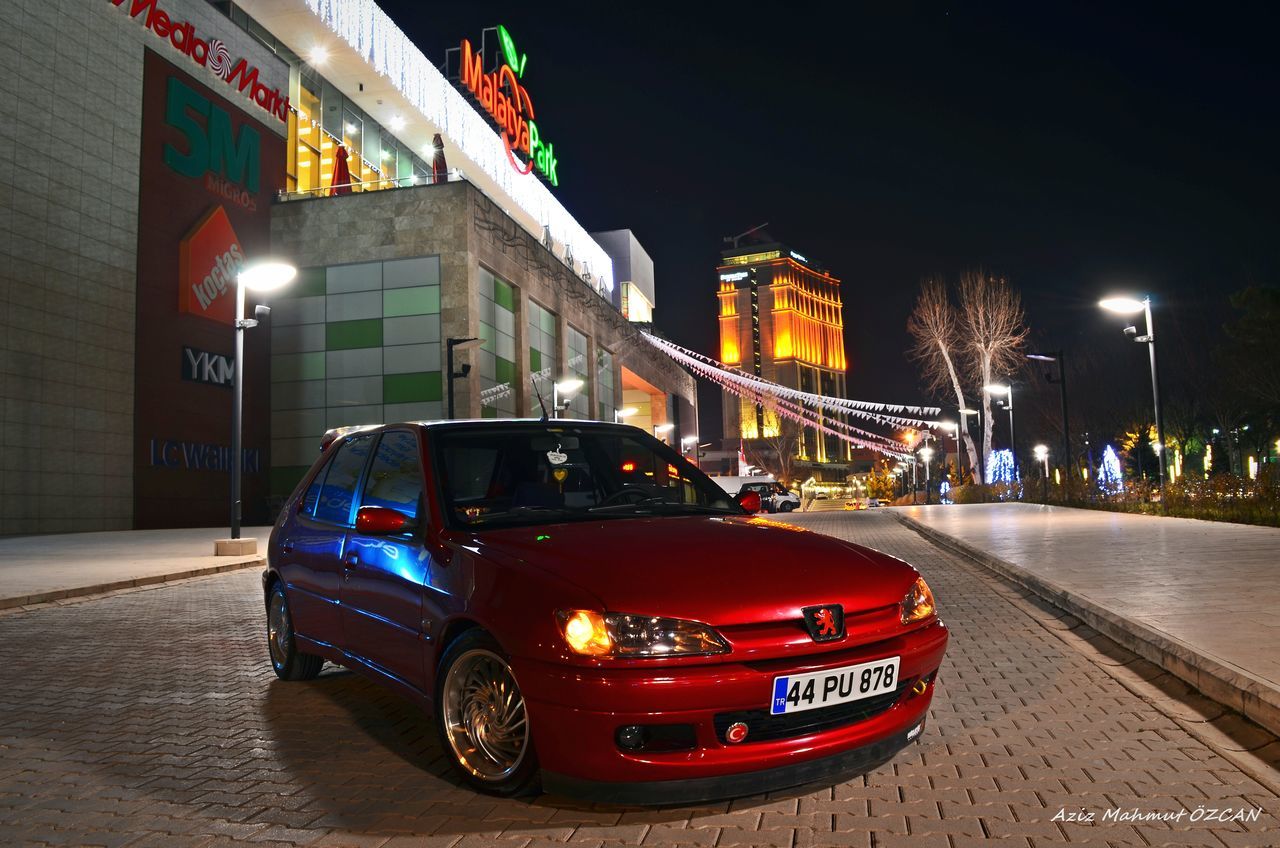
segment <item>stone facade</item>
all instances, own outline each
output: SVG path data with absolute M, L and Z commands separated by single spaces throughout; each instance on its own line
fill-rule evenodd
M 199 66 L 144 26 L 146 13 L 131 19 L 129 2 L 119 6 L 105 0 L 14 0 L 5 4 L 6 37 L 0 41 L 0 68 L 8 92 L 0 101 L 0 407 L 0 535 L 130 528 L 133 520 L 134 341 L 135 325 L 141 123 L 144 51 L 148 48 L 236 100 L 242 99 L 207 68 Z M 190 21 L 201 38 L 220 37 L 234 60 L 243 57 L 259 68 L 263 83 L 288 91 L 288 70 L 284 63 L 204 1 L 164 0 L 158 4 L 174 21 Z M 258 111 L 245 99 L 245 112 Z
M 512 334 L 514 414 L 533 417 L 540 415 L 539 403 L 531 385 L 528 318 L 532 301 L 555 315 L 557 350 L 554 357 L 563 376 L 571 359 L 567 343 L 570 327 L 587 337 L 586 362 L 595 363 L 598 348 L 613 353 L 615 404 L 620 407 L 623 368 L 668 396 L 665 419 L 679 418 L 680 434 L 691 435 L 697 432 L 694 379 L 642 339 L 637 328 L 477 188 L 465 181 L 446 183 L 335 197 L 297 200 L 276 204 L 272 212 L 273 251 L 305 269 L 438 256 L 440 342 L 448 338 L 482 337 L 480 300 L 483 269 L 514 288 Z M 456 417 L 485 417 L 479 369 L 474 366 L 468 376 L 455 381 Z M 599 411 L 597 379 L 587 378 L 588 410 Z M 458 350 L 457 365 L 477 362 L 470 351 Z M 552 404 L 548 385 L 541 388 L 547 405 Z

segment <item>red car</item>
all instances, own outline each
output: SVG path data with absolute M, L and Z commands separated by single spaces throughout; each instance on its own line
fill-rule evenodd
M 750 492 L 733 499 L 675 451 L 634 427 L 590 421 L 472 421 L 390 425 L 335 437 L 283 507 L 271 537 L 264 581 L 270 653 L 275 672 L 285 680 L 313 679 L 329 659 L 394 688 L 436 714 L 440 740 L 463 780 L 490 793 L 511 795 L 533 787 L 601 802 L 684 803 L 848 777 L 889 759 L 921 733 L 948 637 L 927 584 L 911 566 L 886 555 L 755 515 L 759 497 Z

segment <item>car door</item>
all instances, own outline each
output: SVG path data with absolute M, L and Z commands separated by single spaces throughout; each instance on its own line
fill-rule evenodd
M 423 543 L 423 525 L 425 521 L 423 468 L 417 430 L 386 430 L 381 436 L 362 486 L 357 508 L 374 506 L 393 509 L 410 518 L 410 532 L 388 535 L 367 535 L 354 528 L 348 531 L 343 562 L 344 569 L 340 592 L 345 649 L 361 660 L 388 673 L 419 690 L 424 690 L 423 591 L 431 559 Z
M 345 441 L 312 480 L 288 535 L 281 543 L 282 576 L 286 583 L 295 630 L 302 636 L 326 644 L 342 646 L 342 625 L 339 607 L 341 582 L 343 573 L 342 560 L 347 530 L 351 524 L 354 495 L 372 448 L 373 434 L 354 436 Z

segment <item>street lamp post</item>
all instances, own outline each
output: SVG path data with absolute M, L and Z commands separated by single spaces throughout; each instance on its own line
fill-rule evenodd
M 924 461 L 925 477 L 925 492 L 926 498 L 925 505 L 930 505 L 930 461 L 934 452 L 933 449 L 926 444 L 919 452 Z
M 963 465 L 962 460 L 959 423 L 950 421 L 940 421 L 939 424 L 943 429 L 950 432 L 955 442 L 957 453 L 956 471 L 957 485 L 962 478 Z M 944 471 L 945 469 L 945 450 L 944 452 Z
M 614 409 L 614 423 L 621 423 L 624 419 L 632 416 L 638 413 L 638 408 L 634 407 L 624 407 L 626 408 Z
M 1010 436 L 1010 448 L 1015 481 L 1020 477 L 1018 464 L 1013 411 L 1014 406 L 1012 385 L 992 385 L 983 387 L 987 392 L 994 395 L 1003 395 L 1007 398 L 1006 403 L 1009 416 Z
M 1164 454 L 1165 435 L 1160 397 L 1160 388 L 1157 365 L 1157 357 L 1150 297 L 1146 296 L 1140 301 L 1134 298 L 1121 296 L 1105 298 L 1099 302 L 1099 306 L 1106 310 L 1125 315 L 1131 315 L 1143 311 L 1145 319 L 1146 335 L 1136 336 L 1131 327 L 1126 329 L 1126 334 L 1135 335 L 1134 342 L 1148 344 L 1154 409 L 1157 431 L 1157 439 L 1161 450 L 1157 451 L 1162 504 L 1166 474 Z
M 455 403 L 454 380 L 466 377 L 472 367 L 465 363 L 459 371 L 455 371 L 454 364 L 454 353 L 457 348 L 465 349 L 473 347 L 482 340 L 475 337 L 451 337 L 446 340 L 447 351 L 446 355 L 447 391 L 447 418 L 452 420 L 455 416 Z
M 1042 502 L 1047 503 L 1047 483 L 1049 471 L 1048 462 L 1049 451 L 1047 446 L 1042 444 L 1037 444 L 1033 449 L 1036 460 L 1042 463 Z
M 1060 391 L 1060 399 L 1063 435 L 1063 451 L 1062 460 L 1066 465 L 1068 477 L 1072 466 L 1069 430 L 1067 396 L 1064 352 L 1060 350 L 1049 354 L 1032 353 L 1026 355 L 1028 359 L 1056 363 L 1058 374 L 1056 381 L 1051 375 L 1046 375 L 1048 382 L 1058 384 Z
M 246 290 L 251 289 L 257 292 L 267 292 L 281 288 L 293 280 L 297 273 L 297 268 L 290 264 L 277 261 L 260 261 L 249 265 L 239 272 L 236 279 L 235 328 L 233 392 L 231 463 L 231 539 L 239 539 L 241 534 L 242 504 L 242 470 L 243 466 L 242 445 L 244 331 L 258 325 L 258 319 L 245 319 Z M 270 311 L 264 305 L 255 308 L 255 316 L 266 316 Z
M 674 424 L 670 423 L 666 423 L 653 426 L 655 437 L 666 443 L 666 439 L 662 435 L 669 432 L 674 428 Z

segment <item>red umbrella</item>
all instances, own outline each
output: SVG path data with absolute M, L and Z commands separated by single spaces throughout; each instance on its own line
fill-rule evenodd
M 447 182 L 447 167 L 444 152 L 444 148 L 441 134 L 435 133 L 432 144 L 434 152 L 431 162 L 432 178 L 433 183 Z
M 348 163 L 348 153 L 341 143 L 337 148 L 335 155 L 335 161 L 330 193 L 332 195 L 345 195 L 352 193 L 351 182 L 352 182 Z

